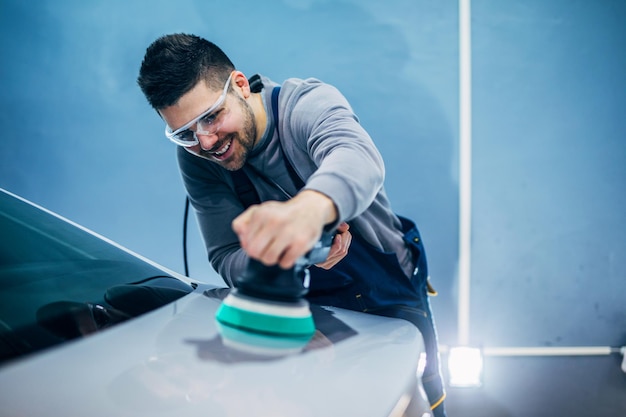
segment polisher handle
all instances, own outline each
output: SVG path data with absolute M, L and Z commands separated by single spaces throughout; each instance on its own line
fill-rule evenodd
M 284 301 L 294 301 L 302 298 L 307 294 L 309 281 L 308 276 L 309 272 L 307 268 L 316 263 L 323 262 L 327 258 L 335 234 L 325 233 L 312 249 L 305 255 L 299 258 L 293 268 L 284 269 L 276 265 L 272 266 L 267 266 L 255 259 L 249 258 L 247 266 L 242 275 L 235 280 L 235 285 L 240 293 L 258 298 Z

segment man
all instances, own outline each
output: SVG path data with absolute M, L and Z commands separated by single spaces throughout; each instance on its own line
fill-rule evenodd
M 381 156 L 367 133 L 359 123 L 349 104 L 336 88 L 315 79 L 288 79 L 281 86 L 262 76 L 246 77 L 215 44 L 194 35 L 177 34 L 160 37 L 147 50 L 141 66 L 138 83 L 150 104 L 166 122 L 165 135 L 178 145 L 178 162 L 189 198 L 195 210 L 211 264 L 230 287 L 246 265 L 248 256 L 267 264 L 289 268 L 317 242 L 324 231 L 337 231 L 327 260 L 311 269 L 311 282 L 308 297 L 312 302 L 407 319 L 420 328 L 426 344 L 427 362 L 423 383 L 436 416 L 445 416 L 443 404 L 444 392 L 439 370 L 436 334 L 427 297 L 428 277 L 425 254 L 418 231 L 410 221 L 394 214 L 383 188 L 384 168 Z

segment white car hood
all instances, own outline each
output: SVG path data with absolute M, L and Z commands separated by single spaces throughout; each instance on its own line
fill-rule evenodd
M 292 351 L 278 351 L 271 345 L 278 340 L 260 337 L 255 345 L 261 350 L 243 351 L 233 347 L 222 336 L 215 320 L 215 313 L 222 300 L 205 295 L 204 287 L 164 307 L 94 335 L 23 358 L 0 368 L 0 401 L 3 416 L 162 416 L 272 416 L 392 416 L 416 391 L 416 378 L 423 368 L 423 344 L 420 332 L 409 322 L 337 309 L 312 306 L 317 330 L 316 336 L 305 346 L 288 346 Z

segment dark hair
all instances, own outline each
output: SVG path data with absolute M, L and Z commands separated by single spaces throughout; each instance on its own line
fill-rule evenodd
M 137 82 L 151 106 L 157 110 L 173 105 L 186 93 L 192 89 L 203 78 L 211 89 L 221 89 L 228 76 L 235 68 L 232 62 L 219 47 L 207 40 L 195 35 L 183 34 L 171 34 L 160 37 L 148 47 L 141 65 Z

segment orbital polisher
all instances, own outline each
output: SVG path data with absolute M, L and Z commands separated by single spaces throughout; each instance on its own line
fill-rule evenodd
M 309 288 L 310 274 L 308 268 L 312 265 L 325 261 L 329 253 L 334 235 L 325 233 L 312 249 L 305 255 L 299 258 L 293 268 L 285 269 L 278 266 L 267 266 L 256 260 L 249 259 L 248 264 L 242 275 L 235 280 L 235 287 L 223 301 L 216 313 L 216 319 L 220 324 L 244 331 L 288 338 L 311 338 L 315 331 L 315 326 L 308 302 L 305 298 Z

